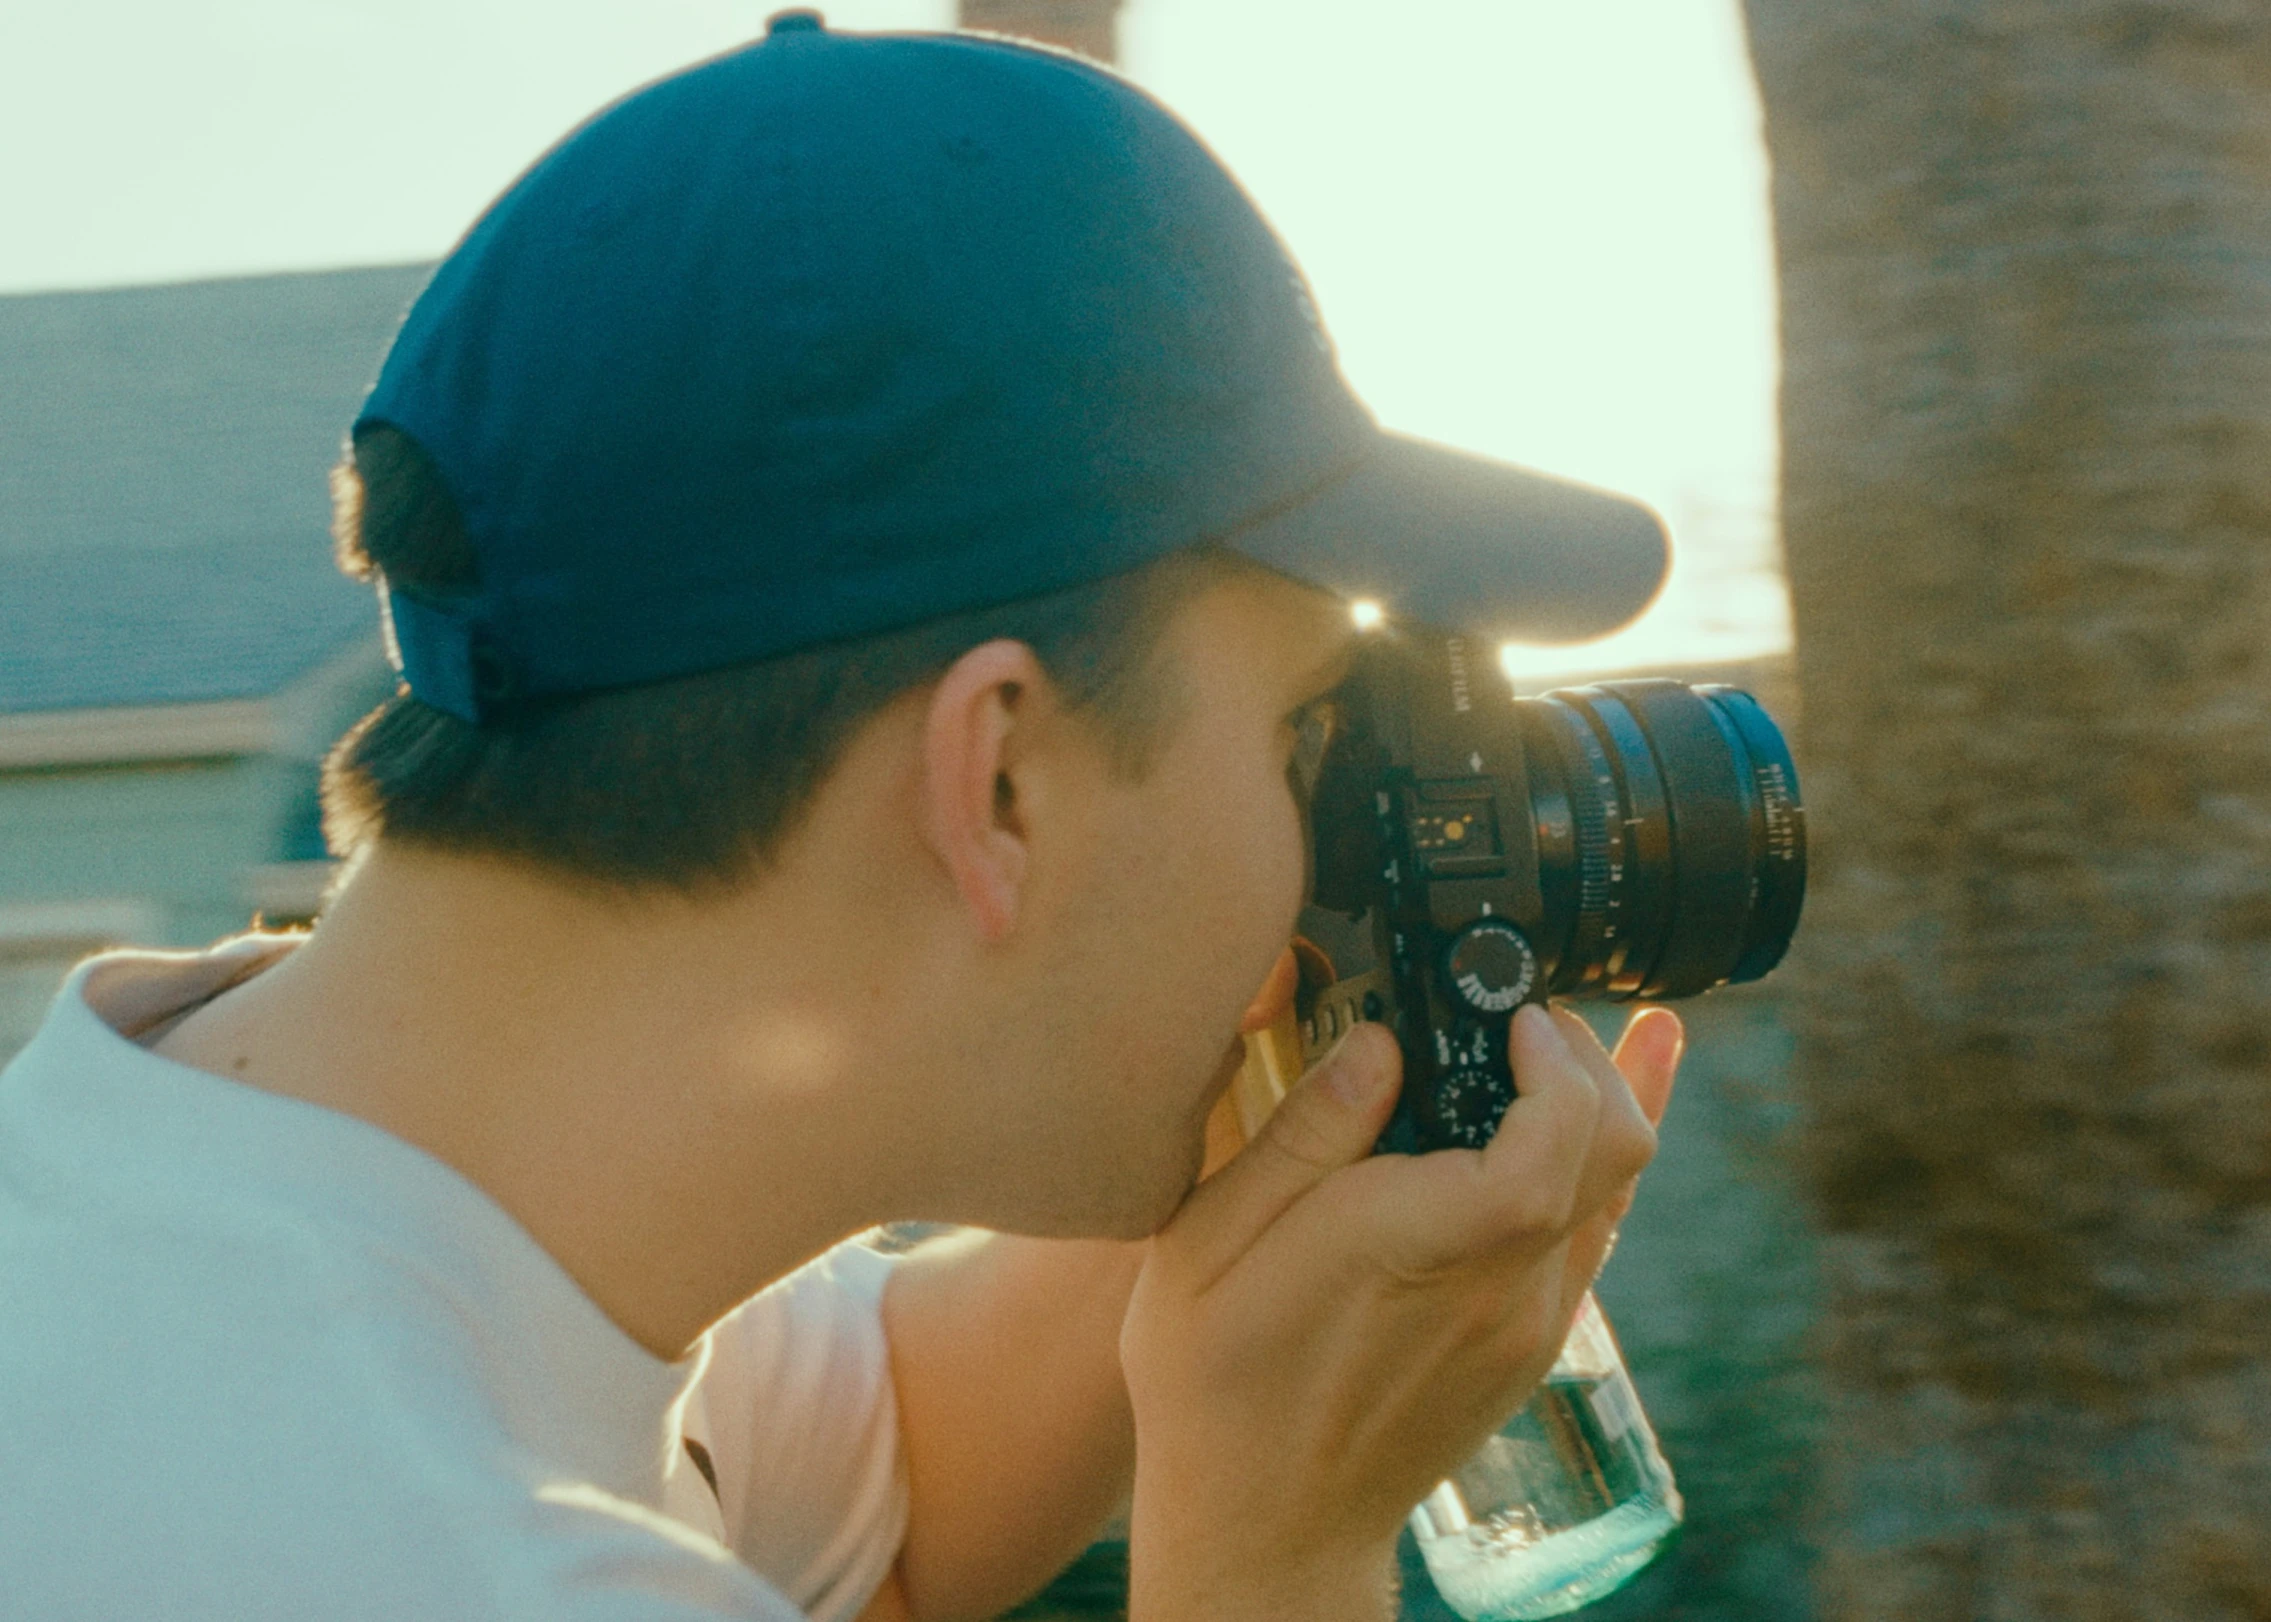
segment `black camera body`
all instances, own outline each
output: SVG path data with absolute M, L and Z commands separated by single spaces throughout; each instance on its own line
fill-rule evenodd
M 1806 839 L 1795 771 L 1781 734 L 1754 699 L 1734 688 L 1634 679 L 1514 700 L 1488 644 L 1393 623 L 1361 638 L 1349 681 L 1337 692 L 1337 728 L 1310 784 L 1315 906 L 1370 919 L 1374 967 L 1310 1000 L 1311 1036 L 1328 1036 L 1359 1016 L 1389 1023 L 1403 1048 L 1404 1090 L 1381 1148 L 1408 1152 L 1487 1143 L 1513 1096 L 1506 1040 L 1513 1011 L 1548 997 L 1677 998 L 1764 975 L 1781 958 L 1795 929 L 1804 893 Z

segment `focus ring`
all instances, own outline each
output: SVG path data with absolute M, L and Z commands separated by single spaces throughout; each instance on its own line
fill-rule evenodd
M 1611 909 L 1622 812 L 1614 764 L 1581 711 L 1564 705 L 1560 718 L 1575 746 L 1570 796 L 1578 880 L 1577 914 L 1569 964 L 1581 968 L 1577 980 L 1561 989 L 1584 989 L 1598 979 L 1612 938 Z

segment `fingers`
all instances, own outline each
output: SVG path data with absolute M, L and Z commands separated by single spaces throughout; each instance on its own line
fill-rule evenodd
M 1685 1027 L 1675 1012 L 1659 1005 L 1640 1009 L 1627 1024 L 1614 1052 L 1613 1062 L 1627 1082 L 1650 1125 L 1660 1125 L 1685 1044 Z
M 1603 1219 L 1611 1230 L 1632 1204 L 1638 1173 L 1654 1155 L 1654 1130 L 1663 1118 L 1684 1046 L 1684 1027 L 1672 1011 L 1660 1007 L 1641 1010 L 1627 1024 L 1610 1064 L 1624 1081 L 1645 1126 L 1627 1125 L 1639 1161 L 1620 1185 L 1613 1187 L 1603 1208 Z
M 1479 1156 L 1443 1157 L 1441 1167 L 1460 1166 L 1464 1187 L 1448 1183 L 1439 1190 L 1460 1214 L 1454 1217 L 1435 1201 L 1414 1202 L 1402 1228 L 1408 1256 L 1423 1267 L 1449 1265 L 1503 1248 L 1555 1242 L 1593 1221 L 1604 1208 L 1628 1196 L 1629 1186 L 1654 1152 L 1654 1132 L 1629 1083 L 1580 1018 L 1567 1011 L 1525 1006 L 1512 1021 L 1509 1041 L 1517 1095 L 1488 1147 Z M 1630 1055 L 1659 1109 L 1667 1087 L 1664 1040 L 1677 1032 L 1648 1029 Z M 1606 1226 L 1594 1248 L 1606 1245 Z
M 1624 1072 L 1607 1053 L 1584 1020 L 1567 1007 L 1555 1007 L 1552 1014 L 1572 1053 L 1594 1082 L 1602 1103 L 1591 1154 L 1580 1196 L 1580 1211 L 1597 1207 L 1638 1176 L 1655 1154 L 1655 1129 Z M 1649 1032 L 1649 1046 L 1635 1053 L 1636 1062 L 1643 1056 L 1654 1058 L 1655 1033 Z
M 1400 1076 L 1400 1053 L 1386 1028 L 1365 1023 L 1356 1027 L 1291 1089 L 1257 1135 L 1227 1166 L 1193 1190 L 1165 1232 L 1189 1273 L 1188 1286 L 1200 1290 L 1231 1267 L 1284 1211 L 1328 1174 L 1368 1157 L 1392 1106 Z
M 1685 1037 L 1679 1020 L 1667 1010 L 1645 1009 L 1630 1022 L 1612 1060 L 1583 1020 L 1568 1010 L 1526 1006 L 1512 1020 L 1510 1046 L 1517 1096 L 1487 1149 L 1430 1154 L 1392 1174 L 1397 1193 L 1374 1215 L 1397 1271 L 1424 1274 L 1516 1245 L 1533 1250 L 1569 1243 L 1568 1271 L 1589 1284 L 1655 1145 L 1653 1123 L 1664 1111 Z M 1331 1172 L 1366 1158 L 1391 1106 L 1401 1061 L 1385 1029 L 1361 1025 L 1293 1091 L 1248 1149 L 1192 1193 L 1172 1226 L 1198 1289 L 1227 1269 L 1293 1204 Z
M 1379 1214 L 1390 1267 L 1408 1276 L 1423 1276 L 1513 1247 L 1548 1242 L 1572 1223 L 1599 1112 L 1599 1088 L 1543 1007 L 1524 1007 L 1511 1022 L 1510 1045 L 1518 1095 L 1484 1150 L 1441 1150 L 1415 1157 L 1396 1173 L 1400 1189 Z
M 1684 1047 L 1684 1027 L 1672 1010 L 1656 1007 L 1641 1010 L 1628 1022 L 1614 1052 L 1613 1066 L 1628 1084 L 1635 1103 L 1651 1129 L 1661 1121 Z M 1574 1232 L 1566 1267 L 1565 1295 L 1572 1304 L 1592 1283 L 1613 1248 L 1618 1224 L 1631 1207 L 1637 1184 L 1637 1170 L 1611 1189 L 1607 1200 Z
M 1569 1224 L 1600 1117 L 1603 1090 L 1555 1016 L 1542 1006 L 1526 1006 L 1516 1012 L 1508 1037 L 1517 1096 L 1483 1155 L 1485 1174 L 1502 1191 L 1498 1217 L 1512 1230 Z

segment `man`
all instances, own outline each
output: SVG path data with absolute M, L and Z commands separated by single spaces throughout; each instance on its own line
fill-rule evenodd
M 420 296 L 358 422 L 339 490 L 342 556 L 376 581 L 405 686 L 343 741 L 326 770 L 327 819 L 349 869 L 311 937 L 252 936 L 201 955 L 116 954 L 81 968 L 0 1092 L 0 1613 L 42 1618 L 986 1616 L 1042 1583 L 1132 1487 L 1133 1611 L 1139 1618 L 1383 1617 L 1401 1517 L 1543 1373 L 1650 1147 L 1679 1044 L 1671 1015 L 1638 1020 L 1613 1064 L 1574 1018 L 1528 1009 L 1514 1024 L 1517 1106 L 1488 1152 L 1367 1158 L 1396 1087 L 1393 1040 L 1356 1030 L 1247 1149 L 1197 1187 L 1208 1120 L 1249 1026 L 1273 1013 L 1306 868 L 1298 752 L 1347 659 L 1353 595 L 1487 630 L 1586 635 L 1635 613 L 1662 572 L 1655 523 L 1630 504 L 1380 433 L 1345 390 L 1297 273 L 1233 182 L 1172 118 L 1116 78 L 1050 53 L 970 37 L 841 37 L 792 12 L 761 43 L 647 88 L 580 129 L 498 200 Z M 897 1265 L 844 1239 L 892 1218 L 993 1231 Z

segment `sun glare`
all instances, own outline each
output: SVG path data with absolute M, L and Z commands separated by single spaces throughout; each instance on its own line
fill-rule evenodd
M 1380 625 L 1384 618 L 1384 610 L 1377 601 L 1360 599 L 1352 602 L 1350 606 L 1351 618 L 1359 631 L 1369 631 Z

